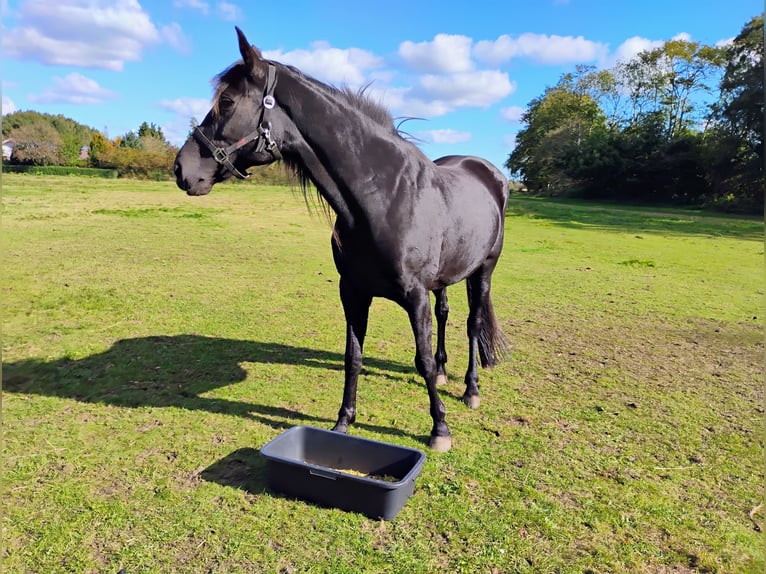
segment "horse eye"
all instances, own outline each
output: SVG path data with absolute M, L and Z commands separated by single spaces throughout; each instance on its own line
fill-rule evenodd
M 234 103 L 233 99 L 227 96 L 222 96 L 219 101 L 219 106 L 221 110 L 225 111 L 229 110 L 233 107 Z

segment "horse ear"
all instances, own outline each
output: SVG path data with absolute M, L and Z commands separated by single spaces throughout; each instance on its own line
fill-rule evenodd
M 245 64 L 256 77 L 262 77 L 264 74 L 264 63 L 260 51 L 249 43 L 245 35 L 240 28 L 235 26 L 238 38 L 239 45 L 239 49 Z

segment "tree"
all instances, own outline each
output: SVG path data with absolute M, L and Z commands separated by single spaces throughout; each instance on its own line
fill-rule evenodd
M 92 139 L 89 146 L 89 155 L 91 164 L 97 166 L 102 159 L 106 157 L 114 149 L 114 144 L 108 140 L 106 136 L 99 132 L 94 132 Z
M 60 134 L 49 124 L 37 122 L 39 123 L 29 123 L 13 130 L 12 135 L 15 141 L 12 159 L 21 164 L 46 166 L 60 164 L 61 160 L 59 153 L 62 140 Z
M 764 15 L 752 18 L 727 49 L 727 63 L 720 87 L 721 98 L 716 111 L 733 131 L 751 143 L 753 148 L 763 148 L 764 102 L 764 65 L 763 61 L 764 45 Z
M 15 143 L 12 162 L 36 165 L 83 165 L 80 153 L 83 146 L 89 146 L 89 157 L 91 165 L 97 167 L 117 169 L 122 176 L 162 179 L 172 177 L 172 167 L 177 149 L 166 140 L 161 128 L 153 123 L 143 122 L 137 131 L 131 131 L 111 141 L 102 133 L 61 115 L 46 114 L 33 111 L 18 111 L 3 117 L 2 127 L 3 137 L 14 137 Z
M 520 175 L 529 189 L 537 193 L 561 194 L 575 185 L 568 170 L 566 158 L 571 158 L 595 129 L 605 129 L 606 123 L 604 114 L 593 99 L 573 75 L 566 73 L 555 87 L 547 89 L 543 97 L 532 100 L 522 118 L 522 123 L 527 126 L 517 134 L 516 146 L 505 165 L 513 174 Z
M 187 136 L 187 138 L 192 136 L 195 131 L 199 125 L 197 118 L 193 116 L 190 121 L 189 126 L 189 132 Z
M 161 141 L 166 141 L 163 133 L 161 128 L 153 123 L 150 124 L 144 121 L 140 126 L 138 130 L 138 137 L 143 139 L 144 138 L 152 138 L 157 139 Z
M 61 144 L 59 150 L 59 156 L 62 164 L 71 166 L 81 164 L 80 155 L 80 150 L 85 144 L 77 134 L 71 131 L 65 131 L 61 136 Z
M 117 138 L 118 146 L 137 149 L 141 147 L 140 139 L 137 133 L 131 130 L 122 136 Z
M 20 111 L 3 117 L 3 137 L 10 136 L 22 144 L 14 155 L 16 161 L 41 165 L 77 165 L 81 163 L 79 156 L 82 147 L 89 144 L 95 130 L 62 115 L 45 114 L 33 111 Z
M 723 173 L 716 180 L 716 189 L 719 197 L 737 198 L 737 203 L 747 203 L 759 210 L 763 210 L 764 168 L 764 18 L 762 13 L 749 21 L 727 49 L 727 63 L 720 86 L 720 99 L 713 107 L 712 119 L 716 124 L 718 136 L 711 158 Z
M 657 48 L 639 53 L 634 59 L 618 65 L 617 72 L 622 89 L 629 95 L 630 111 L 628 123 L 636 123 L 653 114 L 660 113 L 664 120 L 664 135 L 667 142 L 702 120 L 703 102 L 713 91 L 709 81 L 719 74 L 724 61 L 724 51 L 718 48 L 684 40 L 671 40 Z
M 156 147 L 154 142 L 158 142 L 166 147 L 170 145 L 165 138 L 161 128 L 153 123 L 144 122 L 139 126 L 138 131 L 129 131 L 119 138 L 119 146 L 131 148 L 144 148 L 147 144 L 151 147 Z
M 523 128 L 517 135 L 516 145 L 505 164 L 514 176 L 521 178 L 530 192 L 696 205 L 714 205 L 737 209 L 762 210 L 764 181 L 763 15 L 752 19 L 727 49 L 679 39 L 669 41 L 607 71 L 579 65 L 573 73 L 563 75 L 556 86 L 546 88 L 544 95 L 531 101 L 522 118 Z M 720 90 L 718 102 L 711 108 L 717 82 Z
M 137 132 L 131 131 L 116 139 L 114 145 L 97 154 L 97 165 L 101 167 L 117 169 L 121 175 L 134 177 L 163 179 L 172 175 L 172 168 L 177 149 L 165 140 L 161 128 L 152 123 L 142 122 Z
M 588 94 L 596 103 L 606 116 L 607 127 L 611 130 L 616 129 L 622 123 L 621 110 L 623 106 L 624 94 L 619 85 L 617 76 L 613 70 L 598 70 L 593 66 L 583 66 L 577 65 L 577 79 L 578 89 Z

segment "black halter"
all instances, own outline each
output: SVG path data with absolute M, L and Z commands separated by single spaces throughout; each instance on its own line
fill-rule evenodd
M 238 170 L 230 159 L 230 155 L 256 140 L 256 152 L 269 151 L 275 159 L 282 159 L 277 143 L 271 137 L 271 129 L 272 125 L 268 118 L 271 110 L 275 107 L 276 101 L 273 94 L 277 83 L 276 70 L 274 64 L 268 64 L 268 71 L 267 81 L 264 93 L 260 122 L 256 129 L 235 143 L 227 147 L 216 146 L 211 140 L 206 137 L 199 126 L 195 128 L 193 135 L 197 141 L 206 146 L 217 163 L 222 165 L 238 177 L 242 179 L 248 179 L 250 175 L 244 174 Z

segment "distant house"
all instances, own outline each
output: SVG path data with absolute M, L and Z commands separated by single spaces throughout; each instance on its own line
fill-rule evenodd
M 2 159 L 5 161 L 10 161 L 11 157 L 15 140 L 10 138 L 2 141 Z
M 79 159 L 84 160 L 88 159 L 89 157 L 89 151 L 90 151 L 88 146 L 81 146 L 79 155 Z

